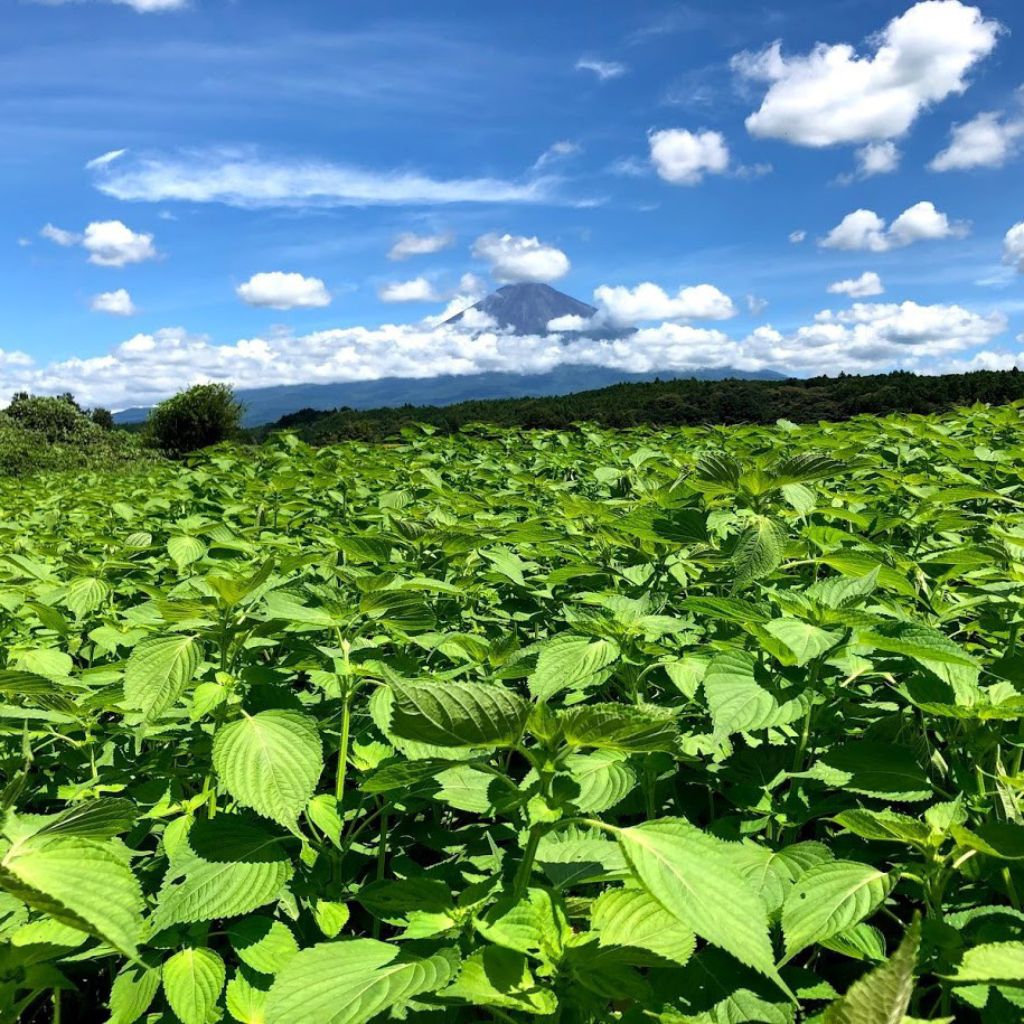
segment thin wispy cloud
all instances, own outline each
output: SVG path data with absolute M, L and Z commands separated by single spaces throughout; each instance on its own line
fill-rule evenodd
M 623 63 L 616 61 L 585 57 L 577 60 L 575 70 L 591 72 L 601 81 L 606 81 L 621 77 L 628 71 L 628 67 Z
M 517 181 L 490 177 L 436 178 L 415 171 L 395 170 L 378 171 L 328 161 L 264 157 L 251 152 L 212 150 L 168 155 L 146 155 L 104 163 L 93 168 L 95 186 L 105 194 L 124 201 L 218 203 L 241 208 L 414 205 L 439 205 L 465 203 L 558 203 L 557 178 L 546 176 Z

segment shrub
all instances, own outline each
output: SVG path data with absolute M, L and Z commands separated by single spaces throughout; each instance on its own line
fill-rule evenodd
M 235 399 L 232 387 L 225 384 L 204 384 L 194 386 L 157 405 L 151 412 L 147 424 L 146 434 L 149 443 L 167 452 L 178 455 L 198 450 L 227 440 L 238 434 L 243 406 Z
M 104 428 L 102 419 L 85 413 L 70 394 L 55 397 L 33 396 L 23 392 L 15 395 L 7 409 L 0 413 L 0 476 L 25 476 L 36 472 L 116 467 L 139 459 L 143 453 L 139 440 L 123 431 Z
M 72 395 L 67 393 L 57 397 L 33 396 L 24 391 L 14 395 L 5 413 L 18 425 L 24 429 L 41 434 L 48 442 L 68 441 L 79 433 L 86 418 Z

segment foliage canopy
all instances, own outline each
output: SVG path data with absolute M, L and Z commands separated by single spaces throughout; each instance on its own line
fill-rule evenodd
M 1024 591 L 1024 430 L 1018 410 L 977 408 L 943 416 L 712 430 L 508 433 L 496 439 L 408 430 L 404 443 L 311 449 L 288 437 L 245 452 L 220 447 L 185 465 L 154 462 L 129 472 L 0 481 L 0 622 L 5 638 L 0 719 L 0 1021 L 84 1020 L 131 1024 L 322 1024 L 510 1022 L 720 1024 L 1024 1022 L 1024 660 L 1018 640 Z

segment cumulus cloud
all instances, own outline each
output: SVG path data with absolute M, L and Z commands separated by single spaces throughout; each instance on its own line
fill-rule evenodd
M 702 131 L 695 133 L 681 129 L 666 129 L 649 133 L 650 158 L 659 176 L 664 180 L 674 184 L 691 186 L 699 184 L 706 174 L 722 174 L 728 169 L 730 157 L 728 147 L 723 136 L 716 131 Z
M 681 288 L 672 296 L 657 284 L 646 282 L 633 287 L 601 285 L 593 293 L 598 312 L 594 320 L 619 326 L 631 326 L 639 323 L 655 321 L 683 321 L 697 319 L 728 319 L 736 314 L 735 306 L 729 296 L 710 284 L 704 284 Z
M 866 144 L 856 151 L 856 167 L 853 173 L 839 175 L 838 182 L 844 185 L 878 175 L 892 173 L 899 168 L 902 153 L 894 142 L 886 140 Z
M 807 238 L 807 231 L 802 229 L 798 229 L 791 232 L 788 236 L 789 243 L 797 244 L 801 243 Z
M 120 316 L 130 316 L 138 312 L 129 293 L 124 287 L 113 291 L 100 293 L 91 300 L 90 308 L 94 311 Z
M 237 287 L 236 293 L 247 305 L 278 310 L 290 310 L 300 308 L 319 308 L 328 306 L 331 301 L 331 296 L 322 280 L 315 277 L 307 277 L 299 273 L 275 271 L 256 273 L 246 282 Z
M 391 261 L 400 261 L 413 256 L 434 254 L 448 248 L 454 244 L 454 235 L 450 233 L 443 233 L 423 235 L 407 232 L 397 237 L 387 255 Z
M 928 164 L 930 170 L 941 172 L 982 167 L 991 168 L 1001 167 L 1018 152 L 1024 140 L 1024 117 L 1008 118 L 997 112 L 982 112 L 970 121 L 952 126 L 950 144 Z
M 476 303 L 485 297 L 488 292 L 486 282 L 473 273 L 464 273 L 460 279 L 458 286 L 449 299 L 446 305 L 439 313 L 426 316 L 421 323 L 428 327 L 434 327 L 441 324 L 460 313 L 466 313 Z
M 1024 221 L 1016 224 L 1008 230 L 1004 238 L 1003 249 L 1003 259 L 1006 264 L 1016 267 L 1019 272 L 1024 273 Z
M 601 81 L 605 81 L 620 77 L 626 73 L 628 69 L 626 65 L 620 62 L 590 58 L 580 58 L 575 65 L 575 69 L 591 72 L 597 76 Z
M 885 291 L 880 276 L 875 272 L 863 272 L 858 278 L 837 281 L 828 285 L 827 291 L 832 294 L 841 294 L 860 298 L 880 295 Z
M 759 53 L 742 53 L 733 58 L 732 67 L 746 77 L 769 83 L 760 108 L 745 119 L 748 130 L 753 136 L 780 139 L 799 145 L 814 147 L 897 138 L 905 134 L 922 111 L 948 97 L 966 91 L 969 71 L 995 47 L 1001 28 L 997 22 L 985 18 L 979 9 L 954 0 L 923 0 L 892 21 L 871 41 L 871 52 L 860 54 L 851 44 L 817 44 L 807 55 L 785 56 L 779 41 Z
M 126 157 L 93 169 L 96 186 L 105 194 L 126 201 L 220 203 L 240 208 L 373 206 L 388 205 L 439 205 L 459 203 L 540 203 L 556 201 L 553 178 L 542 177 L 520 182 L 491 178 L 436 179 L 411 171 L 378 171 L 318 160 L 265 159 L 249 150 L 216 149 L 173 155 L 146 155 Z
M 155 259 L 158 254 L 154 246 L 152 234 L 134 232 L 119 220 L 90 223 L 85 229 L 82 245 L 89 253 L 89 262 L 100 266 L 117 267 Z
M 810 323 L 785 333 L 765 324 L 742 338 L 733 338 L 721 330 L 675 322 L 646 325 L 624 337 L 599 339 L 576 330 L 581 324 L 564 324 L 544 335 L 519 336 L 493 330 L 486 318 L 470 316 L 455 324 L 389 324 L 331 329 L 297 336 L 283 333 L 219 344 L 179 327 L 134 335 L 101 356 L 37 365 L 25 352 L 0 351 L 0 399 L 20 389 L 47 395 L 70 390 L 85 404 L 116 408 L 152 403 L 196 382 L 225 381 L 242 388 L 265 386 L 268 380 L 283 384 L 370 380 L 393 376 L 413 378 L 488 372 L 542 373 L 563 365 L 598 365 L 626 372 L 684 372 L 701 368 L 774 369 L 796 373 L 873 372 L 897 367 L 928 372 L 961 361 L 993 358 L 988 347 L 1007 327 L 1006 317 L 998 313 L 983 315 L 955 305 L 922 305 L 907 303 L 857 303 L 842 311 L 823 310 Z
M 378 291 L 378 296 L 382 301 L 390 303 L 415 302 L 432 302 L 439 301 L 439 297 L 435 291 L 433 286 L 427 278 L 421 276 L 416 278 L 402 282 L 393 282 L 383 285 Z
M 942 239 L 952 237 L 962 237 L 967 234 L 968 226 L 962 222 L 951 222 L 945 213 L 939 212 L 931 202 L 923 201 L 905 210 L 889 226 L 875 211 L 860 209 L 849 214 L 818 243 L 821 247 L 845 250 L 862 250 L 876 252 L 884 252 L 894 248 L 904 247 L 919 241 Z
M 135 232 L 119 220 L 89 223 L 82 234 L 69 231 L 47 224 L 40 231 L 41 236 L 64 247 L 81 245 L 89 254 L 88 261 L 98 266 L 115 267 L 156 259 L 159 255 L 154 245 L 153 234 Z
M 503 284 L 525 282 L 536 282 L 547 283 L 560 279 L 569 271 L 571 264 L 566 254 L 559 249 L 542 242 L 536 237 L 515 236 L 508 234 L 489 233 L 479 237 L 473 244 L 472 255 L 489 263 L 491 273 L 495 280 Z

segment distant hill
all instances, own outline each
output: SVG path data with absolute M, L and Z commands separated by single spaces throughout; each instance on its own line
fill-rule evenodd
M 597 366 L 565 365 L 543 374 L 521 374 L 494 372 L 468 375 L 446 375 L 429 378 L 383 378 L 372 381 L 290 385 L 238 390 L 237 397 L 245 405 L 244 426 L 251 427 L 273 422 L 300 409 L 331 411 L 338 408 L 367 409 L 413 405 L 445 406 L 466 401 L 556 395 L 608 386 L 617 383 L 674 378 L 671 372 L 632 374 Z M 726 376 L 741 379 L 784 379 L 782 375 L 767 371 L 756 373 L 734 370 L 697 370 L 684 374 L 695 379 L 719 379 Z M 140 423 L 148 417 L 148 408 L 134 407 L 115 414 L 115 422 L 122 424 Z
M 302 410 L 256 432 L 263 435 L 275 429 L 290 429 L 314 444 L 350 439 L 379 440 L 393 437 L 406 427 L 422 423 L 450 433 L 474 424 L 497 431 L 520 428 L 566 429 L 582 421 L 609 427 L 706 425 L 748 423 L 772 423 L 780 419 L 801 423 L 844 419 L 861 414 L 932 413 L 975 403 L 999 404 L 1024 400 L 1024 373 L 1012 370 L 937 376 L 918 375 L 904 371 L 876 375 L 770 380 L 744 379 L 674 379 L 624 383 L 549 397 L 508 398 L 485 401 L 476 400 L 447 405 L 387 407 L 367 410 L 339 409 L 332 413 Z M 568 368 L 570 375 L 580 368 Z
M 408 405 L 443 406 L 467 401 L 557 395 L 609 386 L 618 383 L 677 378 L 712 379 L 784 379 L 784 375 L 771 371 L 748 372 L 729 368 L 664 371 L 636 374 L 594 365 L 564 364 L 542 375 L 499 372 L 419 378 L 388 377 L 370 381 L 283 385 L 238 390 L 237 397 L 245 404 L 244 426 L 253 427 L 272 422 L 299 410 L 370 409 Z M 549 320 L 571 315 L 589 319 L 597 309 L 549 286 L 531 283 L 504 286 L 469 308 L 490 316 L 500 328 L 519 334 L 547 334 Z M 115 413 L 115 422 L 122 424 L 138 423 L 147 419 L 149 408 L 138 406 Z M 579 333 L 596 339 L 627 338 L 633 329 L 597 329 Z M 458 323 L 465 317 L 466 309 L 445 322 Z

